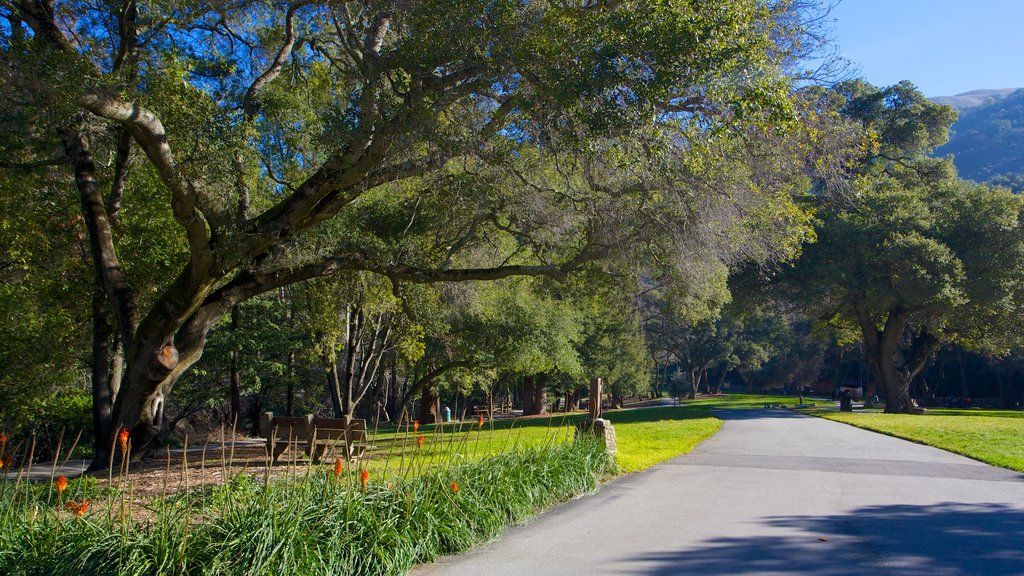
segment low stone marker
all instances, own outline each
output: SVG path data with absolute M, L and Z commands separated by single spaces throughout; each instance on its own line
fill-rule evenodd
M 588 418 L 581 422 L 577 427 L 577 434 L 589 434 L 597 437 L 604 447 L 605 453 L 609 456 L 614 456 L 617 451 L 616 435 L 612 423 L 608 420 L 602 418 L 592 419 Z

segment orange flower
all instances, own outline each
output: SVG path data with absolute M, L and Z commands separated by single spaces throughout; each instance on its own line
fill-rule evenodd
M 60 495 L 66 490 L 68 482 L 65 475 L 61 475 L 55 480 L 55 485 L 58 495 Z
M 363 492 L 365 492 L 367 484 L 369 480 L 369 474 L 368 470 L 364 469 L 361 472 L 361 488 Z
M 4 433 L 0 433 L 0 452 L 4 452 L 3 451 L 6 445 L 8 438 L 6 434 Z
M 122 452 L 127 452 L 129 439 L 130 439 L 130 431 L 126 428 L 122 428 L 118 434 L 118 440 Z
M 413 423 L 413 431 L 416 432 L 418 431 L 420 425 L 418 420 L 414 420 Z
M 89 500 L 83 500 L 79 502 L 72 500 L 65 504 L 66 509 L 73 513 L 75 516 L 80 517 L 84 515 L 88 509 L 90 502 Z
M 417 438 L 417 446 L 421 448 L 425 440 L 425 436 L 420 434 Z
M 481 414 L 480 416 L 479 414 L 477 423 L 479 428 L 482 428 L 484 424 L 484 418 Z
M 342 459 L 339 457 L 337 457 L 334 465 L 333 472 L 335 478 L 339 477 L 342 473 Z
M 453 493 L 458 494 L 460 489 L 457 483 L 458 482 L 452 482 L 451 485 L 451 489 Z

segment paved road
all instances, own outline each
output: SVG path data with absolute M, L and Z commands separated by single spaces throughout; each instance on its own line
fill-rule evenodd
M 831 576 L 867 574 L 916 575 L 1024 575 L 1024 475 L 923 446 L 833 422 L 778 410 L 722 411 L 723 428 L 692 453 L 604 485 L 598 493 L 557 508 L 505 533 L 501 540 L 412 571 L 414 576 L 443 575 L 601 575 L 796 574 Z

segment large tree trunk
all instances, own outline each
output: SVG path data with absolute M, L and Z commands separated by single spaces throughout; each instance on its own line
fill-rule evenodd
M 910 390 L 913 379 L 923 370 L 931 356 L 937 348 L 939 342 L 923 328 L 913 335 L 910 349 L 904 354 L 900 354 L 899 346 L 900 340 L 908 326 L 910 311 L 897 307 L 889 310 L 881 331 L 868 311 L 866 304 L 862 302 L 857 305 L 858 320 L 861 328 L 865 346 L 865 360 L 873 378 L 882 390 L 886 404 L 885 413 L 913 413 L 915 409 L 911 401 Z
M 726 378 L 730 370 L 727 366 L 724 366 L 719 374 L 715 384 L 714 390 L 714 394 L 720 394 Z
M 690 371 L 690 378 L 691 386 L 690 391 L 688 395 L 688 399 L 692 400 L 696 399 L 696 396 L 698 392 L 700 380 L 700 372 L 699 368 L 695 368 Z
M 328 395 L 332 404 L 333 414 L 335 418 L 342 418 L 344 413 L 341 389 L 337 367 L 337 363 L 333 353 L 321 354 L 321 363 L 326 375 Z
M 523 380 L 522 389 L 522 395 L 523 415 L 526 416 L 538 414 L 540 412 L 536 407 L 536 392 L 535 388 L 536 386 L 532 376 L 525 376 Z
M 109 451 L 113 440 L 111 419 L 113 398 L 112 375 L 113 354 L 111 344 L 114 330 L 108 321 L 105 311 L 106 296 L 102 286 L 102 281 L 97 277 L 93 297 L 93 306 L 92 379 L 92 401 L 94 461 L 93 468 L 98 469 L 106 466 L 110 458 Z
M 438 423 L 438 398 L 435 393 L 433 384 L 428 384 L 422 387 L 419 420 L 422 423 Z
M 548 414 L 547 389 L 547 377 L 542 376 L 535 381 L 534 392 L 534 398 L 533 405 L 536 410 L 536 414 Z

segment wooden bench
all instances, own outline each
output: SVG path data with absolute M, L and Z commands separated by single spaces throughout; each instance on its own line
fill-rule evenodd
M 298 417 L 275 417 L 272 412 L 265 412 L 260 419 L 260 430 L 267 440 L 267 449 L 272 464 L 276 464 L 281 455 L 290 447 L 302 446 L 308 455 L 308 446 L 312 429 L 313 415 Z
M 344 419 L 328 418 L 313 418 L 312 423 L 313 430 L 310 440 L 309 452 L 314 462 L 319 462 L 332 450 L 339 456 L 349 460 L 361 458 L 367 448 L 367 438 L 366 421 L 361 419 L 354 419 L 347 426 Z
M 368 434 L 365 420 L 359 419 L 352 421 L 346 430 L 346 441 L 347 457 L 351 460 L 358 459 L 362 457 L 368 447 Z
M 344 419 L 325 418 L 315 417 L 311 414 L 301 417 L 275 417 L 272 412 L 266 412 L 260 418 L 260 429 L 267 439 L 267 449 L 272 462 L 276 464 L 282 454 L 290 447 L 302 447 L 304 452 L 314 462 L 319 462 L 332 450 L 340 456 L 350 460 L 362 457 L 368 445 L 365 420 L 353 420 L 347 427 Z

